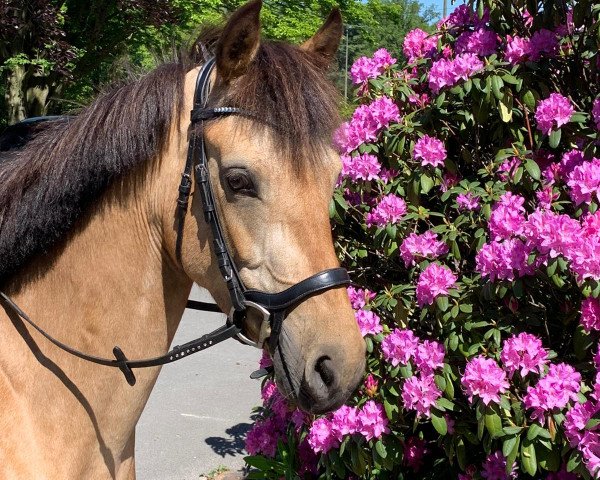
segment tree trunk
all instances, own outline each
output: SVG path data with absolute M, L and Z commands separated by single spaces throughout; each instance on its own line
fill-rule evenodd
M 47 114 L 48 108 L 48 98 L 50 91 L 49 79 L 47 75 L 41 74 L 37 71 L 28 75 L 26 85 L 24 85 L 26 92 L 26 111 L 28 117 L 43 116 Z
M 17 123 L 23 120 L 27 117 L 25 102 L 25 96 L 23 90 L 23 85 L 25 78 L 26 72 L 24 67 L 20 65 L 15 65 L 8 73 L 6 86 L 5 99 L 6 108 L 8 116 L 7 120 L 9 125 Z

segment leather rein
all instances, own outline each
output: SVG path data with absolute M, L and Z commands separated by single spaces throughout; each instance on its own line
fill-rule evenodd
M 177 224 L 176 257 L 181 262 L 184 222 L 187 214 L 192 185 L 192 169 L 196 186 L 200 193 L 204 211 L 204 219 L 210 226 L 213 239 L 213 247 L 221 274 L 229 290 L 232 306 L 225 325 L 185 344 L 176 346 L 164 355 L 140 360 L 130 360 L 117 345 L 113 349 L 114 359 L 95 356 L 77 350 L 57 340 L 32 321 L 18 305 L 4 293 L 0 291 L 0 302 L 6 311 L 11 310 L 57 347 L 81 359 L 104 366 L 119 368 L 129 385 L 135 385 L 136 379 L 132 369 L 159 366 L 173 362 L 211 347 L 229 338 L 236 337 L 244 343 L 262 349 L 267 339 L 272 354 L 278 346 L 283 322 L 289 310 L 308 298 L 328 290 L 350 284 L 350 279 L 346 270 L 342 268 L 333 268 L 319 272 L 279 293 L 269 293 L 246 288 L 235 265 L 222 232 L 210 179 L 203 133 L 197 134 L 194 127 L 200 123 L 202 133 L 204 121 L 231 115 L 239 115 L 260 121 L 255 114 L 233 107 L 206 108 L 210 91 L 210 78 L 216 62 L 212 57 L 202 67 L 197 78 L 191 119 L 192 131 L 184 170 L 179 188 L 179 196 L 177 202 Z M 262 317 L 259 337 L 256 343 L 242 334 L 243 327 L 249 310 L 257 311 Z M 218 306 L 214 304 L 189 300 L 186 308 L 204 311 L 222 313 Z M 251 376 L 257 378 L 267 373 L 259 370 Z

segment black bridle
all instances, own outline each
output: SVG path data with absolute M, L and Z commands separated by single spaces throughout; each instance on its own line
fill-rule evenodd
M 141 360 L 129 360 L 118 346 L 113 348 L 114 360 L 86 354 L 64 344 L 50 335 L 38 326 L 4 293 L 0 292 L 0 302 L 5 309 L 9 308 L 56 346 L 77 357 L 97 364 L 119 368 L 130 385 L 134 385 L 136 380 L 132 369 L 157 366 L 167 364 L 203 350 L 234 336 L 246 344 L 262 348 L 268 337 L 270 352 L 274 353 L 279 344 L 279 336 L 288 311 L 310 297 L 350 283 L 350 279 L 346 270 L 342 268 L 333 268 L 319 272 L 279 293 L 269 293 L 246 288 L 242 280 L 227 246 L 220 223 L 210 179 L 203 132 L 203 122 L 230 115 L 238 115 L 256 119 L 256 114 L 231 107 L 206 108 L 210 89 L 210 78 L 216 62 L 211 58 L 203 66 L 198 74 L 191 117 L 191 133 L 185 167 L 179 189 L 177 204 L 177 224 L 176 257 L 181 262 L 184 223 L 187 213 L 192 184 L 191 174 L 193 169 L 196 188 L 200 193 L 206 222 L 210 225 L 213 241 L 213 249 L 223 278 L 229 291 L 232 307 L 225 324 L 214 331 L 180 346 L 175 347 L 165 355 Z M 243 334 L 244 323 L 250 310 L 257 311 L 262 318 L 259 337 L 256 342 L 249 339 Z M 187 307 L 199 310 L 221 312 L 215 305 L 199 302 L 189 301 Z M 196 124 L 201 126 L 199 135 L 196 131 Z

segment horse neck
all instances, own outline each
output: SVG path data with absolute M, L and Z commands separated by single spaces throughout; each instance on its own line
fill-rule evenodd
M 111 358 L 113 346 L 118 345 L 131 360 L 165 354 L 184 310 L 191 283 L 176 267 L 164 248 L 160 224 L 152 222 L 151 203 L 156 201 L 156 182 L 127 178 L 108 191 L 103 200 L 65 244 L 53 256 L 38 259 L 18 280 L 19 289 L 11 292 L 14 299 L 31 318 L 54 337 L 75 348 L 90 354 Z M 19 376 L 27 391 L 22 394 L 34 411 L 38 400 L 52 398 L 61 408 L 49 407 L 45 414 L 63 417 L 54 419 L 65 425 L 79 414 L 84 425 L 94 425 L 94 435 L 116 456 L 125 448 L 157 377 L 160 368 L 136 369 L 137 383 L 133 388 L 128 385 L 119 370 L 86 362 L 60 350 L 30 328 L 23 334 L 23 324 L 17 319 L 9 322 L 0 309 L 0 333 L 4 346 L 0 352 L 0 369 L 6 367 L 6 378 Z M 123 195 L 123 185 L 133 185 L 135 190 L 132 194 Z M 0 398 L 4 391 L 0 382 Z

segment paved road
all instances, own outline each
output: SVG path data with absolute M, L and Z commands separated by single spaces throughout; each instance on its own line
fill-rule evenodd
M 163 368 L 136 430 L 136 467 L 138 480 L 198 480 L 199 476 L 222 466 L 235 470 L 243 466 L 243 448 L 245 435 L 251 423 L 251 409 L 260 402 L 260 382 L 249 378 L 249 374 L 257 368 L 261 352 L 232 340 L 228 340 L 219 345 Z M 223 324 L 223 315 L 186 311 L 174 340 L 174 344 L 183 343 Z M 207 301 L 207 296 L 195 287 L 190 298 Z

